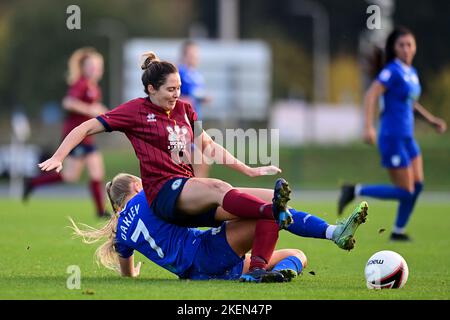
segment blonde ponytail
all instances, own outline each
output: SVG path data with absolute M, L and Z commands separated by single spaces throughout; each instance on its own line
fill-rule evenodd
M 99 266 L 101 264 L 109 269 L 116 271 L 120 273 L 120 269 L 118 255 L 114 247 L 117 228 L 118 217 L 116 214 L 112 214 L 111 218 L 106 225 L 99 229 L 97 229 L 85 224 L 81 224 L 77 225 L 72 218 L 68 217 L 72 225 L 70 228 L 73 230 L 74 235 L 82 238 L 83 243 L 92 244 L 106 238 L 106 242 L 97 248 L 95 255 L 96 261 Z
M 137 177 L 129 174 L 122 173 L 115 176 L 111 181 L 106 184 L 106 192 L 114 211 L 109 221 L 104 226 L 99 229 L 97 229 L 85 224 L 81 224 L 77 225 L 72 218 L 68 217 L 72 225 L 68 227 L 73 230 L 74 235 L 82 238 L 83 243 L 92 244 L 104 239 L 107 239 L 103 244 L 98 247 L 95 253 L 96 262 L 99 266 L 101 264 L 107 268 L 116 271 L 120 273 L 120 266 L 117 252 L 115 249 L 115 242 L 117 230 L 118 218 L 118 213 L 123 208 L 125 200 L 131 193 L 131 183 L 141 180 Z
M 120 173 L 114 177 L 111 181 L 106 184 L 106 193 L 110 201 L 111 205 L 113 209 L 116 213 L 120 211 L 124 204 L 124 200 L 129 196 L 130 192 L 130 184 L 137 181 L 140 181 L 140 178 L 130 174 Z

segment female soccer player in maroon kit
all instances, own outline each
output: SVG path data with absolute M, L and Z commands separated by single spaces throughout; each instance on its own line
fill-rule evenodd
M 73 129 L 88 120 L 106 112 L 107 108 L 101 103 L 101 90 L 98 84 L 103 74 L 103 56 L 93 48 L 86 47 L 76 50 L 71 56 L 68 63 L 69 72 L 67 81 L 69 85 L 68 93 L 64 98 L 62 103 L 64 108 L 67 112 L 63 127 L 63 138 L 67 136 Z M 77 182 L 85 165 L 87 168 L 90 180 L 89 187 L 94 200 L 98 216 L 103 216 L 105 212 L 105 199 L 103 187 L 104 172 L 104 168 L 102 156 L 95 145 L 93 137 L 87 135 L 84 139 L 80 140 L 67 156 L 64 170 L 61 172 L 52 172 L 39 176 L 27 181 L 24 190 L 23 199 L 27 200 L 33 190 L 39 186 L 62 182 Z
M 217 221 L 229 220 L 236 217 L 258 219 L 256 227 L 249 275 L 246 279 L 257 279 L 268 272 L 266 268 L 275 246 L 279 228 L 284 228 L 292 222 L 292 218 L 287 209 L 290 190 L 286 182 L 279 178 L 275 186 L 273 203 L 269 203 L 247 193 L 242 192 L 223 181 L 216 179 L 194 177 L 190 156 L 191 144 L 194 140 L 194 128 L 197 116 L 191 105 L 179 100 L 181 83 L 177 67 L 170 62 L 160 61 L 152 52 L 145 55 L 146 59 L 142 66 L 143 71 L 142 80 L 147 97 L 131 100 L 106 113 L 84 122 L 69 133 L 53 156 L 39 165 L 42 171 L 61 171 L 63 161 L 72 149 L 88 136 L 106 131 L 121 131 L 128 137 L 140 162 L 140 170 L 147 201 L 156 215 L 171 223 L 188 226 L 203 226 L 216 225 Z M 221 146 L 214 141 L 202 130 L 195 139 L 201 141 L 202 150 L 209 149 L 209 154 L 214 160 L 251 177 L 280 173 L 280 169 L 274 166 L 269 166 L 252 168 L 239 161 Z M 221 215 L 216 215 L 216 210 L 220 205 L 224 210 Z

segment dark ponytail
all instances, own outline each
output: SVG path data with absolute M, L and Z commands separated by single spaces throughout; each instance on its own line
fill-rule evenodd
M 374 50 L 369 60 L 369 73 L 371 78 L 376 77 L 386 64 L 390 63 L 396 58 L 395 49 L 395 44 L 398 39 L 399 38 L 406 35 L 411 35 L 414 37 L 412 31 L 403 26 L 399 26 L 392 31 L 387 38 L 384 50 L 377 46 Z
M 383 49 L 378 46 L 376 46 L 373 51 L 372 55 L 369 58 L 369 64 L 368 62 L 369 67 L 368 70 L 370 78 L 372 79 L 376 77 L 382 69 L 385 63 L 384 60 L 384 54 Z

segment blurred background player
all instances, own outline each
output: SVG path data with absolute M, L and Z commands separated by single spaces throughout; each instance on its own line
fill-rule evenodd
M 202 106 L 211 102 L 212 98 L 206 93 L 204 77 L 203 76 L 198 69 L 200 58 L 200 53 L 198 45 L 194 42 L 189 40 L 183 43 L 181 53 L 181 62 L 178 66 L 181 82 L 181 94 L 180 99 L 188 101 L 192 105 L 198 116 L 198 120 L 202 121 Z M 204 160 L 200 163 L 193 163 L 194 171 L 196 177 L 209 177 L 209 166 Z
M 423 188 L 424 175 L 423 170 L 423 162 L 420 149 L 414 138 L 414 112 L 431 124 L 440 133 L 445 132 L 447 127 L 445 121 L 432 115 L 418 101 L 421 91 L 421 87 L 416 69 L 412 65 L 413 60 L 416 53 L 416 44 L 415 37 L 411 31 L 403 27 L 398 27 L 388 36 L 385 47 L 384 67 L 379 73 L 367 91 L 364 99 L 365 119 L 364 139 L 366 143 L 373 144 L 377 141 L 382 166 L 387 169 L 393 185 L 342 185 L 338 206 L 338 214 L 341 214 L 345 206 L 357 196 L 373 197 L 378 199 L 397 200 L 399 204 L 395 223 L 390 239 L 400 241 L 407 241 L 411 238 L 404 232 L 416 202 Z M 377 104 L 380 99 L 380 123 L 377 137 L 376 131 L 373 123 Z
M 87 120 L 107 112 L 107 108 L 100 102 L 102 97 L 101 90 L 98 84 L 103 75 L 104 65 L 103 56 L 93 48 L 89 47 L 85 47 L 77 50 L 72 54 L 68 62 L 68 73 L 67 82 L 69 86 L 67 94 L 61 103 L 66 111 L 66 116 L 63 127 L 63 134 L 62 138 L 64 139 L 70 131 Z M 86 136 L 69 154 L 67 158 L 64 170 L 60 173 L 55 171 L 47 173 L 26 181 L 23 197 L 24 201 L 28 199 L 32 191 L 41 186 L 46 185 L 63 182 L 71 183 L 78 181 L 85 165 L 90 179 L 89 188 L 95 204 L 97 216 L 102 217 L 105 213 L 105 199 L 103 187 L 104 173 L 104 168 L 103 159 L 95 144 L 93 136 Z

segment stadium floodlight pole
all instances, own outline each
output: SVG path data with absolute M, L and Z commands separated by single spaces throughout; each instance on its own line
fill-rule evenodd
M 304 15 L 312 17 L 313 29 L 313 60 L 314 102 L 325 102 L 329 96 L 329 17 L 325 8 L 319 3 L 308 0 L 291 0 L 291 7 L 293 15 L 306 16 Z
M 109 108 L 115 107 L 122 103 L 122 74 L 123 58 L 122 60 L 123 43 L 126 36 L 126 30 L 124 24 L 117 20 L 108 18 L 104 18 L 99 20 L 97 27 L 97 33 L 108 38 L 109 54 L 109 77 L 108 81 L 109 91 Z

